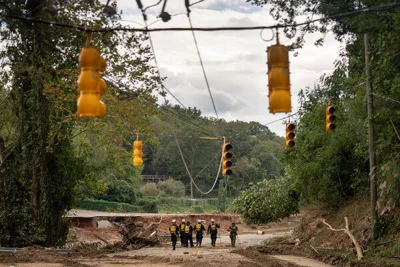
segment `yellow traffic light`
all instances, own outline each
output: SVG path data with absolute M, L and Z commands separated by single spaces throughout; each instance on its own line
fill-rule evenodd
M 106 111 L 106 106 L 99 98 L 106 92 L 106 84 L 102 78 L 101 80 L 100 72 L 104 72 L 106 65 L 104 58 L 100 56 L 100 52 L 99 49 L 93 46 L 88 38 L 85 47 L 81 51 L 79 59 L 79 66 L 81 70 L 78 82 L 78 91 L 79 95 L 77 103 L 77 115 L 79 118 L 92 117 L 98 117 L 100 118 L 104 116 Z
M 326 119 L 326 131 L 332 131 L 336 129 L 336 122 L 335 124 L 336 116 L 334 114 L 335 110 L 336 110 L 334 106 L 328 105 L 326 109 L 325 115 Z
M 288 47 L 283 45 L 279 44 L 279 40 L 277 36 L 277 44 L 271 46 L 267 48 L 268 71 L 269 103 L 269 109 L 271 113 L 291 113 L 291 104 L 290 83 L 289 60 L 289 51 Z
M 232 174 L 232 164 L 233 166 L 231 159 L 233 155 L 231 151 L 232 147 L 232 146 L 229 142 L 225 141 L 224 140 L 223 148 L 222 167 L 222 176 L 228 176 Z
M 295 131 L 295 124 L 293 123 L 287 123 L 286 126 L 286 139 L 285 144 L 286 148 L 291 148 L 295 146 L 295 142 L 294 140 L 295 134 L 294 129 Z
M 143 141 L 135 140 L 133 144 L 133 166 L 142 166 L 143 164 L 143 158 L 142 160 L 143 155 L 142 150 L 143 146 L 142 142 Z

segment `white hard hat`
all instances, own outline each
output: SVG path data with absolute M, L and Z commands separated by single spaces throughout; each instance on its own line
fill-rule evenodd
M 182 222 L 185 222 L 185 219 L 182 219 Z
M 175 223 L 176 221 L 177 220 L 173 219 L 172 222 Z
M 214 219 L 211 219 L 211 222 L 214 222 Z
M 201 223 L 201 221 L 202 220 L 198 219 L 198 223 Z

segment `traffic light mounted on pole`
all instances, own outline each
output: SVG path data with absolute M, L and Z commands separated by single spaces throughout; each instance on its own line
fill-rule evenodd
M 291 104 L 290 83 L 289 60 L 289 47 L 279 44 L 278 32 L 277 31 L 276 36 L 277 43 L 267 48 L 268 71 L 269 103 L 269 109 L 271 113 L 291 113 Z
M 133 166 L 142 166 L 143 164 L 143 155 L 142 151 L 143 145 L 142 141 L 139 141 L 138 138 L 138 134 L 137 137 L 135 141 L 133 143 Z
M 295 140 L 294 142 L 295 132 L 295 125 L 296 124 L 288 122 L 290 123 L 286 123 L 286 139 L 285 144 L 286 148 L 291 148 L 295 146 Z
M 223 146 L 222 165 L 222 176 L 227 177 L 225 176 L 229 176 L 232 174 L 232 170 L 231 168 L 233 164 L 232 163 L 231 159 L 233 155 L 231 151 L 232 147 L 232 145 L 224 138 L 223 142 Z
M 336 125 L 335 121 L 336 119 L 336 115 L 334 115 L 335 109 L 336 111 L 335 107 L 334 107 L 329 104 L 328 105 L 326 108 L 325 116 L 326 118 L 326 131 L 332 131 L 336 129 Z
M 100 96 L 104 94 L 106 90 L 106 85 L 105 80 L 101 79 L 100 72 L 104 72 L 106 67 L 106 61 L 100 54 L 100 50 L 92 45 L 89 38 L 88 36 L 85 47 L 81 50 L 79 58 L 80 75 L 78 81 L 78 91 L 79 95 L 77 103 L 77 114 L 78 118 L 95 117 L 101 118 L 105 115 L 106 107 L 104 103 L 100 100 Z

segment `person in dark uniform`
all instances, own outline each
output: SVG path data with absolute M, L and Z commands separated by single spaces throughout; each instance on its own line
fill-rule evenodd
M 174 219 L 173 218 L 172 223 L 169 228 L 170 234 L 171 234 L 171 238 L 173 249 L 174 250 L 175 250 L 177 241 L 177 237 L 179 234 L 178 226 L 176 224 L 176 220 Z
M 193 231 L 193 227 L 191 226 L 189 220 L 186 224 L 185 229 L 185 247 L 188 248 L 189 246 L 189 241 L 190 243 L 190 247 L 193 247 L 193 235 L 192 237 Z
M 217 223 L 215 223 L 214 219 L 211 219 L 211 223 L 209 225 L 207 230 L 207 234 L 211 236 L 211 245 L 214 246 L 215 246 L 218 230 L 219 227 L 220 229 L 220 225 Z
M 235 223 L 236 222 L 232 222 L 232 223 L 231 227 L 230 225 L 228 231 L 230 232 L 231 246 L 234 247 L 235 247 L 236 237 L 237 237 L 237 233 L 239 230 Z
M 184 241 L 185 235 L 185 228 L 186 224 L 185 219 L 182 219 L 181 224 L 179 225 L 180 239 L 182 248 L 183 247 L 185 243 L 185 239 Z
M 196 246 L 200 246 L 201 247 L 203 236 L 203 232 L 204 234 L 205 229 L 204 225 L 203 225 L 201 220 L 199 218 L 198 222 L 195 227 L 196 237 Z

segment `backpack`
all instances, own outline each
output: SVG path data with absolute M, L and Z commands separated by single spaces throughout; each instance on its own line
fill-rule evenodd
M 211 229 L 212 231 L 216 230 L 216 225 L 215 224 L 211 224 Z
M 186 225 L 185 228 L 185 233 L 188 233 L 186 234 L 190 233 L 190 226 Z
M 181 224 L 180 229 L 182 231 L 186 230 L 185 229 L 185 224 Z
M 170 228 L 170 232 L 172 233 L 176 233 L 176 226 L 175 225 L 171 225 Z
M 201 229 L 201 225 L 202 226 L 199 222 L 196 226 L 196 230 L 198 233 Z

